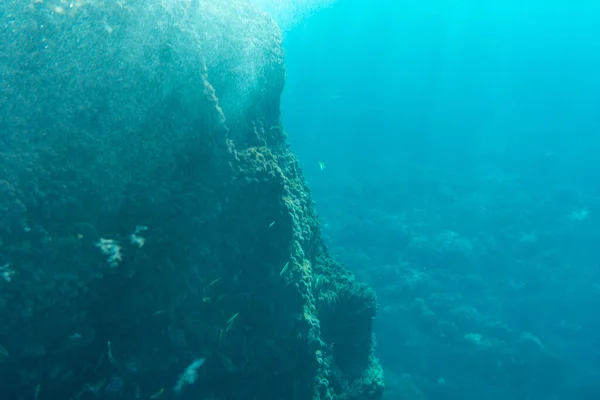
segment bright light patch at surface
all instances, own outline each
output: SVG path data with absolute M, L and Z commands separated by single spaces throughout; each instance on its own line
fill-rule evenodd
M 269 12 L 284 31 L 292 27 L 319 10 L 323 8 L 331 6 L 337 0 L 250 0 L 255 4 L 265 11 Z

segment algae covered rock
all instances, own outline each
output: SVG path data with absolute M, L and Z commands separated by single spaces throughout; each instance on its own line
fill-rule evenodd
M 285 77 L 280 33 L 271 19 L 243 1 L 134 1 L 16 1 L 0 3 L 0 228 L 0 387 L 9 398 L 171 398 L 184 395 L 220 398 L 379 399 L 382 393 L 381 369 L 373 354 L 371 324 L 376 308 L 375 295 L 330 258 L 321 240 L 316 213 L 295 158 L 288 148 L 279 117 L 279 100 Z

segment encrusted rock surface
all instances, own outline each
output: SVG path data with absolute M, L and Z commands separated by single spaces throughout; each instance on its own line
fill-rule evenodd
M 0 3 L 0 389 L 7 399 L 171 398 L 179 394 L 173 390 L 186 367 L 195 360 L 205 358 L 194 384 L 184 386 L 181 393 L 225 399 L 380 399 L 383 389 L 381 368 L 374 357 L 371 323 L 376 311 L 375 294 L 329 257 L 321 239 L 317 215 L 295 158 L 288 147 L 280 121 L 279 101 L 285 78 L 280 33 L 270 18 L 240 1 L 25 1 L 17 0 Z

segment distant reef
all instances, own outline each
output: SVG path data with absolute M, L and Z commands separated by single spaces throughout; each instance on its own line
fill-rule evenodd
M 280 99 L 285 77 L 281 34 L 271 18 L 239 0 L 157 1 L 17 0 L 0 2 L 0 348 L 0 389 L 3 399 L 167 399 L 172 398 L 292 400 L 314 399 L 379 400 L 383 391 L 382 369 L 373 354 L 372 321 L 376 312 L 376 295 L 329 256 L 321 238 L 316 212 L 297 161 L 290 150 L 280 120 Z

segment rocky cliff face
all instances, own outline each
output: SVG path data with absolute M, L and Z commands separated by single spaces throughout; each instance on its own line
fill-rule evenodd
M 130 1 L 16 1 L 0 3 L 0 278 L 0 389 L 10 398 L 171 398 L 179 394 L 229 399 L 380 399 L 383 390 L 381 369 L 373 354 L 371 323 L 376 310 L 375 294 L 329 257 L 321 239 L 315 210 L 296 160 L 287 145 L 279 117 L 279 98 L 285 81 L 280 33 L 270 18 L 241 1 Z

